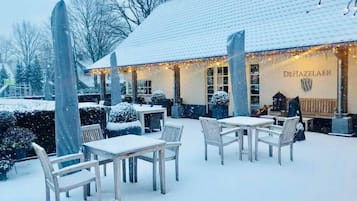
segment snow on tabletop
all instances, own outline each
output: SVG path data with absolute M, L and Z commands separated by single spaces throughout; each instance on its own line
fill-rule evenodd
M 146 147 L 154 146 L 158 145 L 162 145 L 165 141 L 148 137 L 129 134 L 131 135 L 125 135 L 106 139 L 97 141 L 93 141 L 85 144 L 91 146 L 89 147 L 94 147 L 113 154 L 128 152 L 133 152 L 131 151 L 139 150 Z
M 8 99 L 0 98 L 0 111 L 7 111 L 12 112 L 16 111 L 23 112 L 44 111 L 54 111 L 55 109 L 55 101 L 36 100 L 22 99 Z M 86 102 L 82 103 L 79 103 L 78 107 L 80 108 L 93 107 L 101 107 L 97 104 L 92 102 Z

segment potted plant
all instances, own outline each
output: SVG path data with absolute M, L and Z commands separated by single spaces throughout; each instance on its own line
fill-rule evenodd
M 138 119 L 137 121 L 136 111 L 132 105 L 128 103 L 124 102 L 123 102 L 111 107 L 109 114 L 109 119 L 106 128 L 108 132 L 108 136 L 111 137 L 129 134 L 141 134 L 141 125 L 139 121 Z
M 220 119 L 228 117 L 228 112 L 229 96 L 227 92 L 223 91 L 216 91 L 213 95 L 210 102 L 211 106 L 212 117 L 215 118 Z
M 162 105 L 164 100 L 166 100 L 166 97 L 164 92 L 160 90 L 157 90 L 153 92 L 151 96 L 151 100 L 152 104 L 157 105 Z

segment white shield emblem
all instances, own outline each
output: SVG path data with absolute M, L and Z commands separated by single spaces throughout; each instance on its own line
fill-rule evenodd
M 304 78 L 302 79 L 301 80 L 301 85 L 302 89 L 306 92 L 311 90 L 312 88 L 312 79 L 308 78 Z

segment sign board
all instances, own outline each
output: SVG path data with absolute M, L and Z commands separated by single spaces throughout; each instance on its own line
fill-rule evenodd
M 15 80 L 11 79 L 5 79 L 4 82 L 5 86 L 6 85 L 12 86 L 16 84 Z

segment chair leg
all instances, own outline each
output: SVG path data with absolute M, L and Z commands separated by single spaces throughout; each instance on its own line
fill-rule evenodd
M 104 164 L 103 167 L 104 176 L 107 176 L 107 171 L 106 164 Z
M 220 146 L 219 148 L 221 156 L 221 165 L 224 165 L 224 159 L 223 146 Z
M 290 160 L 293 161 L 293 144 L 294 143 L 290 144 Z
M 273 146 L 269 145 L 269 155 L 271 158 L 273 154 L 272 151 L 272 147 Z
M 176 177 L 176 181 L 179 181 L 179 154 L 177 150 L 175 160 L 175 169 Z
M 280 166 L 281 164 L 281 146 L 279 146 L 278 149 L 278 160 Z
M 97 197 L 98 201 L 101 201 L 102 196 L 101 191 L 101 181 L 99 168 L 95 168 L 96 179 L 95 184 L 96 182 L 96 187 L 97 191 L 96 194 L 97 192 Z
M 207 144 L 205 142 L 205 159 L 207 162 Z
M 69 197 L 69 191 L 66 191 L 66 197 Z
M 83 199 L 86 200 L 87 200 L 87 188 L 85 184 L 83 187 Z
M 46 201 L 50 201 L 50 190 L 48 185 L 46 184 L 45 183 L 46 193 Z
M 137 157 L 134 157 L 133 162 L 133 171 L 134 181 L 136 184 L 137 180 Z
M 58 190 L 55 190 L 55 201 L 60 201 L 60 194 Z

